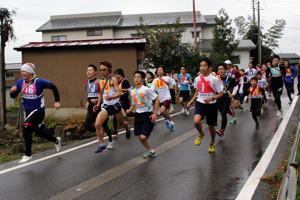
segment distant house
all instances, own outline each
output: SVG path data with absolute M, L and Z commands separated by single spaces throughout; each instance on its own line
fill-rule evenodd
M 280 58 L 281 62 L 283 62 L 285 60 L 289 60 L 289 63 L 294 66 L 297 65 L 299 65 L 299 62 L 300 56 L 295 53 L 279 53 L 277 54 Z
M 5 68 L 5 75 L 6 93 L 6 106 L 13 105 L 14 105 L 14 100 L 10 98 L 10 89 L 14 84 L 15 86 L 16 81 L 21 78 L 20 69 L 22 64 L 20 63 L 6 63 Z

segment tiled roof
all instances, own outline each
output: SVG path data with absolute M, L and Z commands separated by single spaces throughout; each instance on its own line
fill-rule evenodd
M 181 24 L 193 24 L 193 12 L 182 12 L 160 13 L 144 14 L 124 15 L 120 12 L 110 12 L 108 13 L 100 13 L 82 14 L 72 15 L 52 16 L 51 19 L 44 24 L 36 30 L 37 32 L 44 31 L 62 30 L 81 29 L 94 28 L 117 27 L 132 27 L 139 24 L 139 17 L 143 16 L 144 23 L 148 23 L 148 25 L 157 25 L 155 24 L 165 25 L 166 23 L 173 24 L 179 16 L 181 19 Z M 214 19 L 217 16 L 213 15 L 209 15 L 203 16 L 200 11 L 196 11 L 196 20 L 197 24 L 215 24 Z
M 29 48 L 38 48 L 57 47 L 76 46 L 86 46 L 101 45 L 105 45 L 124 44 L 141 44 L 146 43 L 146 39 L 142 38 L 127 38 L 123 39 L 108 39 L 88 40 L 82 40 L 70 41 L 50 42 L 29 42 L 31 43 L 18 47 L 13 48 L 16 50 L 19 50 Z
M 238 44 L 237 50 L 251 50 L 256 48 L 255 44 L 249 39 L 245 40 L 240 40 L 239 42 L 239 46 Z M 200 50 L 203 51 L 211 51 L 212 49 L 212 44 L 213 40 L 211 39 L 203 39 L 201 43 L 200 41 Z
M 5 66 L 5 70 L 20 70 L 21 69 L 22 63 L 6 63 Z
M 287 58 L 291 58 L 300 59 L 300 56 L 295 53 L 277 53 L 279 54 L 275 54 L 277 55 L 281 58 L 283 59 Z

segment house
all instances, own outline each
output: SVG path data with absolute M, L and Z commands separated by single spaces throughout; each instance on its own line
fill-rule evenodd
M 277 55 L 279 56 L 282 63 L 285 61 L 283 60 L 289 60 L 289 63 L 293 66 L 298 65 L 299 63 L 300 56 L 295 53 L 278 53 Z
M 21 78 L 21 72 L 20 74 L 21 65 L 23 64 L 19 63 L 6 63 L 5 66 L 5 75 L 6 93 L 6 106 L 14 105 L 14 101 L 11 97 L 10 99 L 10 89 L 14 84 L 15 86 L 16 81 Z

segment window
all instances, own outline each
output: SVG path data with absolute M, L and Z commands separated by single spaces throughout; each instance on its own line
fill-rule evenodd
M 61 35 L 63 36 L 52 36 L 52 40 L 53 42 L 60 41 L 66 41 L 66 35 Z
M 240 64 L 240 56 L 238 55 L 233 55 L 232 62 L 232 63 L 236 64 Z
M 131 34 L 131 37 L 134 38 L 139 38 L 138 34 Z
M 13 73 L 6 73 L 5 75 L 5 79 L 8 80 L 14 80 L 15 78 L 15 74 Z
M 87 31 L 87 36 L 102 36 L 102 30 L 89 30 L 91 31 Z
M 200 35 L 200 31 L 197 31 L 197 37 L 198 39 Z M 194 31 L 191 31 L 192 35 L 192 38 L 194 38 Z

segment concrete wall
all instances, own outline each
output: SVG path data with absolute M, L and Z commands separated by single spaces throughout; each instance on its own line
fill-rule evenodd
M 110 28 L 102 28 L 102 36 L 87 36 L 87 30 L 73 30 L 63 31 L 59 31 L 43 32 L 42 35 L 42 40 L 43 42 L 47 42 L 52 41 L 52 36 L 57 36 L 66 35 L 66 39 L 67 41 L 72 40 L 86 40 L 105 39 L 109 39 L 113 38 L 113 30 Z M 96 29 L 94 30 L 98 30 L 100 29 Z
M 87 79 L 86 73 L 86 69 L 89 64 L 93 64 L 98 67 L 101 60 L 108 59 L 113 63 L 113 71 L 118 68 L 123 68 L 126 77 L 132 85 L 133 83 L 133 74 L 136 69 L 137 71 L 137 47 L 134 45 L 110 45 L 105 46 L 95 46 L 52 48 L 44 48 L 24 49 L 22 53 L 22 60 L 31 62 L 35 64 L 37 77 L 46 79 L 54 83 L 60 92 L 61 106 L 65 108 L 79 108 L 84 106 L 86 102 L 86 95 L 84 83 Z M 54 98 L 51 90 L 44 90 L 44 94 L 46 99 L 46 107 L 50 108 L 54 108 Z M 97 78 L 102 78 L 99 71 Z

